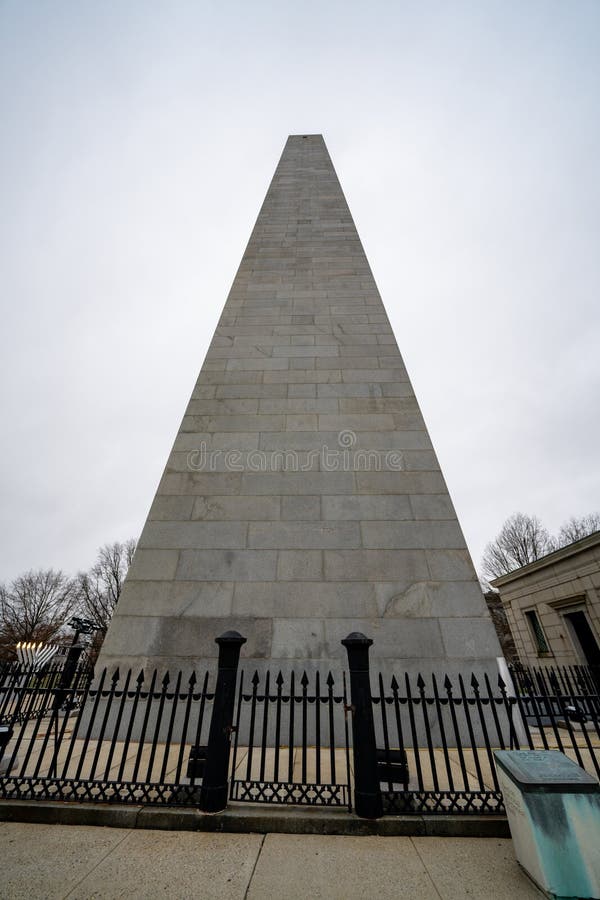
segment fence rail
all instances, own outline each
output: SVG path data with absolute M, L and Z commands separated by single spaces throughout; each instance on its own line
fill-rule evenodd
M 509 671 L 515 687 L 520 694 L 527 695 L 533 690 L 540 689 L 546 693 L 559 693 L 566 696 L 571 694 L 584 695 L 592 697 L 599 694 L 600 682 L 600 667 L 583 665 L 529 666 L 518 663 L 509 665 Z
M 242 636 L 230 632 L 218 638 L 219 662 L 216 682 L 206 672 L 200 676 L 103 673 L 94 681 L 88 668 L 47 667 L 38 671 L 16 667 L 0 668 L 0 798 L 38 799 L 194 806 L 211 812 L 224 808 L 228 801 L 354 808 L 359 816 L 445 814 L 500 815 L 505 812 L 494 761 L 495 749 L 558 749 L 600 779 L 600 701 L 595 678 L 587 671 L 552 672 L 520 669 L 507 681 L 485 674 L 397 676 L 387 680 L 369 671 L 369 639 L 354 633 L 343 642 L 348 653 L 349 685 L 345 673 L 238 673 Z
M 293 671 L 286 680 L 280 670 L 272 681 L 270 671 L 261 679 L 257 671 L 249 681 L 242 671 L 239 684 L 229 799 L 238 801 L 337 806 L 351 807 L 350 758 L 346 712 L 348 708 L 345 675 L 341 679 L 341 691 L 337 690 L 333 676 L 330 671 L 322 684 L 318 671 L 311 683 L 305 671 L 297 681 Z
M 189 747 L 200 744 L 207 731 L 206 711 L 215 696 L 208 689 L 208 672 L 199 684 L 194 673 L 185 684 L 180 672 L 172 684 L 167 674 L 160 682 L 156 670 L 147 684 L 142 673 L 135 680 L 130 670 L 122 681 L 117 671 L 110 679 L 105 669 L 96 686 L 86 685 L 82 692 L 77 682 L 67 690 L 43 688 L 42 692 L 65 700 L 48 704 L 49 714 L 24 721 L 15 729 L 3 761 L 4 776 L 0 781 L 0 796 L 7 798 L 45 799 L 197 805 L 201 781 L 187 776 Z
M 69 669 L 61 662 L 54 662 L 41 667 L 37 666 L 23 665 L 17 662 L 11 662 L 0 665 L 0 725 L 15 725 L 51 714 L 53 707 L 65 703 L 69 693 L 69 702 L 74 706 L 78 706 L 93 676 L 93 671 L 88 665 L 79 665 Z
M 497 814 L 504 811 L 494 763 L 493 750 L 514 747 L 518 742 L 513 720 L 514 708 L 504 685 L 494 695 L 488 675 L 484 677 L 485 689 L 482 693 L 478 679 L 472 675 L 468 689 L 462 676 L 454 684 L 447 675 L 441 686 L 433 675 L 429 687 L 420 674 L 413 685 L 407 674 L 400 684 L 394 677 L 387 692 L 380 674 L 378 694 L 371 698 L 377 711 L 378 734 L 383 745 L 379 750 L 378 762 L 384 810 L 389 813 L 417 814 L 430 813 L 458 813 Z

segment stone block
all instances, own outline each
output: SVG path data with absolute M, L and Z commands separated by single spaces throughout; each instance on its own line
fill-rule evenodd
M 376 367 L 369 367 L 359 368 L 355 366 L 353 369 L 345 369 L 342 374 L 342 382 L 347 383 L 354 383 L 375 382 L 381 384 L 388 382 L 395 383 L 409 380 L 407 374 L 403 367 L 396 367 L 385 369 Z
M 317 431 L 318 416 L 315 414 L 300 414 L 298 415 L 287 415 L 286 418 L 285 427 L 287 431 Z
M 128 581 L 153 581 L 172 580 L 175 576 L 179 558 L 179 551 L 174 549 L 154 549 L 150 550 L 138 548 L 135 553 L 128 574 Z
M 453 521 L 419 522 L 406 522 L 390 521 L 388 522 L 365 522 L 361 523 L 362 542 L 364 547 L 387 548 L 465 548 L 466 546 L 461 530 L 457 522 Z
M 404 450 L 402 456 L 403 468 L 407 471 L 434 471 L 440 469 L 435 453 L 431 450 Z
M 148 521 L 185 521 L 191 518 L 192 510 L 194 503 L 194 498 L 190 496 L 171 496 L 157 495 L 148 514 Z
M 232 450 L 251 451 L 258 448 L 259 438 L 259 433 L 235 432 L 186 432 L 178 434 L 173 448 L 173 452 L 197 452 L 203 447 L 209 450 Z
M 148 522 L 144 528 L 138 544 L 139 548 L 176 549 L 205 548 L 242 548 L 246 547 L 247 524 L 238 522 Z
M 208 550 L 182 550 L 175 576 L 177 580 L 188 581 L 271 581 L 276 579 L 277 550 L 226 550 L 222 549 Z
M 237 582 L 234 589 L 233 610 L 236 615 L 255 615 L 261 617 L 277 617 L 338 618 L 346 616 L 365 617 L 377 617 L 377 607 L 374 584 L 346 582 L 325 582 L 297 581 L 284 584 L 280 582 Z
M 242 482 L 242 473 L 187 472 L 185 473 L 168 473 L 164 475 L 159 486 L 159 493 L 169 495 L 213 495 L 236 494 L 240 493 Z
M 445 487 L 441 473 L 436 472 L 373 471 L 369 472 L 357 472 L 355 476 L 358 493 L 377 494 L 393 493 L 397 494 L 430 493 L 440 493 Z
M 309 383 L 319 384 L 320 383 L 337 383 L 342 381 L 340 370 L 320 371 L 313 369 L 306 369 L 304 370 L 291 370 L 284 372 L 264 372 L 262 377 L 265 384 L 276 383 L 286 383 L 290 384 Z
M 314 384 L 292 384 L 288 386 L 288 396 L 291 398 L 316 398 L 317 394 L 317 386 Z
M 297 496 L 285 496 L 281 498 L 281 520 L 302 521 L 307 522 L 321 519 L 321 499 L 319 496 L 307 495 L 309 496 L 301 495 Z
M 285 619 L 275 618 L 273 622 L 273 633 L 271 651 L 273 658 L 280 659 L 297 659 L 301 661 L 323 657 L 325 648 L 325 620 L 297 618 L 289 618 Z
M 215 388 L 217 398 L 282 398 L 288 395 L 285 386 L 280 384 L 226 384 L 220 385 Z
M 485 615 L 485 602 L 478 583 L 471 581 L 441 582 L 428 580 L 409 584 L 405 582 L 387 583 L 381 582 L 375 585 L 379 615 L 389 618 L 417 618 L 440 617 L 449 618 L 469 616 L 480 617 Z
M 360 398 L 379 397 L 383 396 L 383 386 L 377 383 L 360 383 L 356 384 L 326 384 L 317 386 L 317 396 L 324 398 Z
M 364 431 L 391 431 L 394 427 L 394 420 L 393 416 L 384 414 L 378 415 L 365 414 L 363 415 L 331 415 L 325 414 L 319 416 L 319 431 L 342 431 L 349 430 L 357 432 Z
M 414 397 L 362 397 L 358 398 L 339 398 L 339 413 L 342 415 L 359 415 L 377 413 L 396 413 L 413 412 L 418 411 L 416 400 Z M 209 403 L 212 401 L 203 401 Z
M 216 637 L 228 630 L 238 630 L 248 641 L 244 646 L 244 654 L 259 658 L 268 658 L 271 651 L 272 624 L 270 620 L 256 618 L 232 621 L 230 617 L 199 618 L 187 617 L 161 617 L 151 626 L 150 654 L 157 657 L 205 658 L 218 657 L 218 645 L 214 642 Z
M 354 489 L 354 478 L 352 472 L 322 472 L 318 471 L 302 472 L 287 472 L 278 472 L 245 473 L 242 477 L 242 492 L 254 495 L 267 494 L 272 495 L 309 494 L 321 494 L 329 491 L 337 494 L 346 493 L 352 493 Z
M 294 414 L 317 413 L 337 413 L 338 409 L 338 401 L 334 399 L 298 398 L 290 398 L 286 399 L 269 399 L 260 401 L 260 414 L 265 413 L 269 414 L 273 413 Z
M 265 496 L 254 497 L 250 496 L 221 496 L 209 495 L 192 498 L 194 504 L 191 516 L 192 520 L 216 520 L 249 521 L 263 520 L 270 521 L 277 520 L 280 515 L 280 498 Z
M 432 580 L 446 580 L 451 581 L 456 580 L 463 581 L 475 577 L 473 566 L 468 551 L 464 549 L 442 549 L 438 550 L 427 550 L 427 560 Z
M 288 369 L 288 358 L 268 358 L 260 356 L 257 358 L 233 359 L 228 360 L 226 370 L 230 372 L 246 372 L 257 371 L 261 372 Z
M 218 416 L 185 416 L 182 425 L 182 430 L 187 431 L 232 432 L 246 432 L 279 431 L 283 430 L 284 424 L 284 416 L 278 415 L 241 415 L 233 414 Z
M 325 628 L 327 651 L 331 658 L 339 657 L 345 661 L 346 653 L 340 642 L 347 634 L 355 631 L 363 633 L 374 641 L 371 651 L 372 658 L 376 660 L 387 658 L 394 660 L 403 659 L 415 659 L 421 661 L 440 659 L 444 654 L 440 622 L 434 618 L 408 618 L 401 628 L 390 628 L 389 623 L 380 619 L 347 619 L 342 620 L 326 620 Z M 423 662 L 424 667 L 428 664 Z
M 456 514 L 452 502 L 448 494 L 445 493 L 441 494 L 413 494 L 409 497 L 415 520 L 441 519 L 455 520 Z
M 426 552 L 422 550 L 325 550 L 325 576 L 328 581 L 363 581 L 367 582 L 390 581 L 405 578 L 415 581 L 425 580 L 430 577 L 427 563 Z
M 281 581 L 323 581 L 323 562 L 321 550 L 281 550 L 278 557 L 277 578 Z
M 192 399 L 188 404 L 186 412 L 186 416 L 209 416 L 213 415 L 226 416 L 230 414 L 238 414 L 245 415 L 258 413 L 259 402 L 263 402 L 256 399 L 204 399 L 200 400 Z
M 362 495 L 323 496 L 322 500 L 323 520 L 390 520 L 395 521 L 409 519 L 413 517 L 408 496 L 404 495 L 382 495 L 376 496 Z
M 496 633 L 488 615 L 483 615 L 478 618 L 463 617 L 439 620 L 444 646 L 444 655 L 450 658 L 469 659 L 484 657 L 500 657 L 502 654 Z
M 282 521 L 275 523 L 264 523 L 258 522 L 249 524 L 248 539 L 248 546 L 252 548 L 311 549 L 360 547 L 360 531 L 358 523 L 340 522 L 300 522 Z
M 162 610 L 169 609 L 169 597 L 173 582 L 169 580 L 155 581 L 146 580 L 138 581 L 127 579 L 119 598 L 119 613 L 132 616 L 153 614 L 160 615 Z

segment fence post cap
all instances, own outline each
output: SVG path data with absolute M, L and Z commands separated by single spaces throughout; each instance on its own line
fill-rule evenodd
M 349 647 L 355 647 L 362 646 L 369 647 L 373 644 L 373 640 L 367 637 L 363 633 L 357 632 L 351 632 L 346 638 L 341 641 L 342 645 Z
M 235 630 L 228 630 L 214 640 L 218 645 L 225 644 L 237 644 L 242 645 L 248 640 Z

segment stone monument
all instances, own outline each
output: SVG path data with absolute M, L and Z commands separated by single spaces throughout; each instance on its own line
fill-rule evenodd
M 367 259 L 322 135 L 289 136 L 229 295 L 161 479 L 101 653 L 100 665 L 190 671 L 214 666 L 217 649 L 214 638 L 229 627 L 248 637 L 241 660 L 254 669 L 340 670 L 346 657 L 340 642 L 352 630 L 373 637 L 373 666 L 387 673 L 495 670 L 499 646 L 446 485 Z

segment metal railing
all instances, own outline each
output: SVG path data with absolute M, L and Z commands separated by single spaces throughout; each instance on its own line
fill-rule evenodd
M 105 669 L 94 686 L 88 684 L 82 693 L 77 685 L 53 694 L 64 701 L 49 704 L 50 714 L 21 722 L 19 727 L 13 726 L 11 739 L 1 764 L 0 797 L 7 799 L 55 799 L 79 801 L 198 805 L 200 781 L 186 776 L 190 746 L 201 743 L 206 727 L 205 709 L 214 697 L 208 690 L 208 672 L 198 684 L 194 674 L 184 683 L 180 672 L 172 684 L 168 675 L 159 681 L 156 670 L 147 682 L 142 673 L 135 679 L 130 670 L 122 680 L 117 672 L 109 677 Z
M 584 715 L 596 716 L 600 715 L 599 695 L 600 691 L 600 667 L 595 667 L 580 665 L 562 666 L 532 667 L 519 664 L 508 667 L 516 692 L 524 703 L 528 718 L 534 719 L 540 715 L 544 716 L 552 714 L 564 717 L 564 707 L 570 707 L 572 712 L 578 712 Z M 553 702 L 547 712 L 546 707 L 550 702 L 549 698 L 561 698 Z
M 368 819 L 387 814 L 444 814 L 500 815 L 505 812 L 494 761 L 495 749 L 558 749 L 600 778 L 600 700 L 594 681 L 579 682 L 521 672 L 506 682 L 489 674 L 373 676 L 369 664 L 370 639 L 354 633 L 343 641 L 348 656 L 349 686 L 345 674 L 237 674 L 243 637 L 233 631 L 218 637 L 219 659 L 216 682 L 208 674 L 184 676 L 103 673 L 93 681 L 87 669 L 28 672 L 14 668 L 0 670 L 0 798 L 41 799 L 198 806 L 209 813 L 226 808 L 227 801 L 345 807 Z
M 593 680 L 587 681 L 585 694 L 574 692 L 575 685 L 541 678 L 527 682 L 528 694 L 498 677 L 494 686 L 488 674 L 442 678 L 404 675 L 399 681 L 395 676 L 387 686 L 380 673 L 377 691 L 371 692 L 368 656 L 369 640 L 360 634 L 346 639 L 351 676 L 354 723 L 355 798 L 358 812 L 359 782 L 365 783 L 365 816 L 374 817 L 386 814 L 503 814 L 505 810 L 496 772 L 494 750 L 501 749 L 559 750 L 600 779 L 600 699 Z M 354 698 L 369 693 L 371 710 Z M 363 765 L 359 765 L 357 747 L 362 746 Z M 368 719 L 375 713 L 373 725 Z M 570 693 L 561 692 L 570 686 Z
M 13 662 L 0 664 L 0 725 L 15 725 L 37 718 L 49 715 L 56 704 L 60 705 L 66 701 L 66 691 L 70 691 L 70 702 L 77 707 L 85 690 L 89 685 L 94 671 L 86 664 L 68 668 L 64 660 L 41 666 L 24 665 L 18 662 Z
M 503 812 L 502 798 L 495 770 L 493 750 L 516 747 L 518 740 L 513 720 L 514 710 L 504 684 L 494 696 L 488 676 L 484 677 L 485 690 L 481 692 L 479 680 L 473 675 L 467 688 L 461 675 L 454 683 L 447 675 L 440 686 L 433 675 L 428 685 L 420 674 L 412 684 L 407 674 L 401 684 L 393 677 L 387 692 L 380 674 L 378 695 L 373 696 L 381 745 L 378 751 L 378 766 L 384 812 L 388 813 L 419 814 L 427 813 L 496 814 Z
M 235 801 L 351 807 L 350 758 L 346 712 L 348 708 L 345 674 L 342 678 L 339 690 L 330 671 L 323 682 L 318 671 L 310 681 L 305 671 L 297 680 L 294 671 L 286 679 L 280 671 L 272 681 L 270 671 L 261 678 L 257 672 L 247 681 L 242 671 L 239 683 L 229 798 Z

